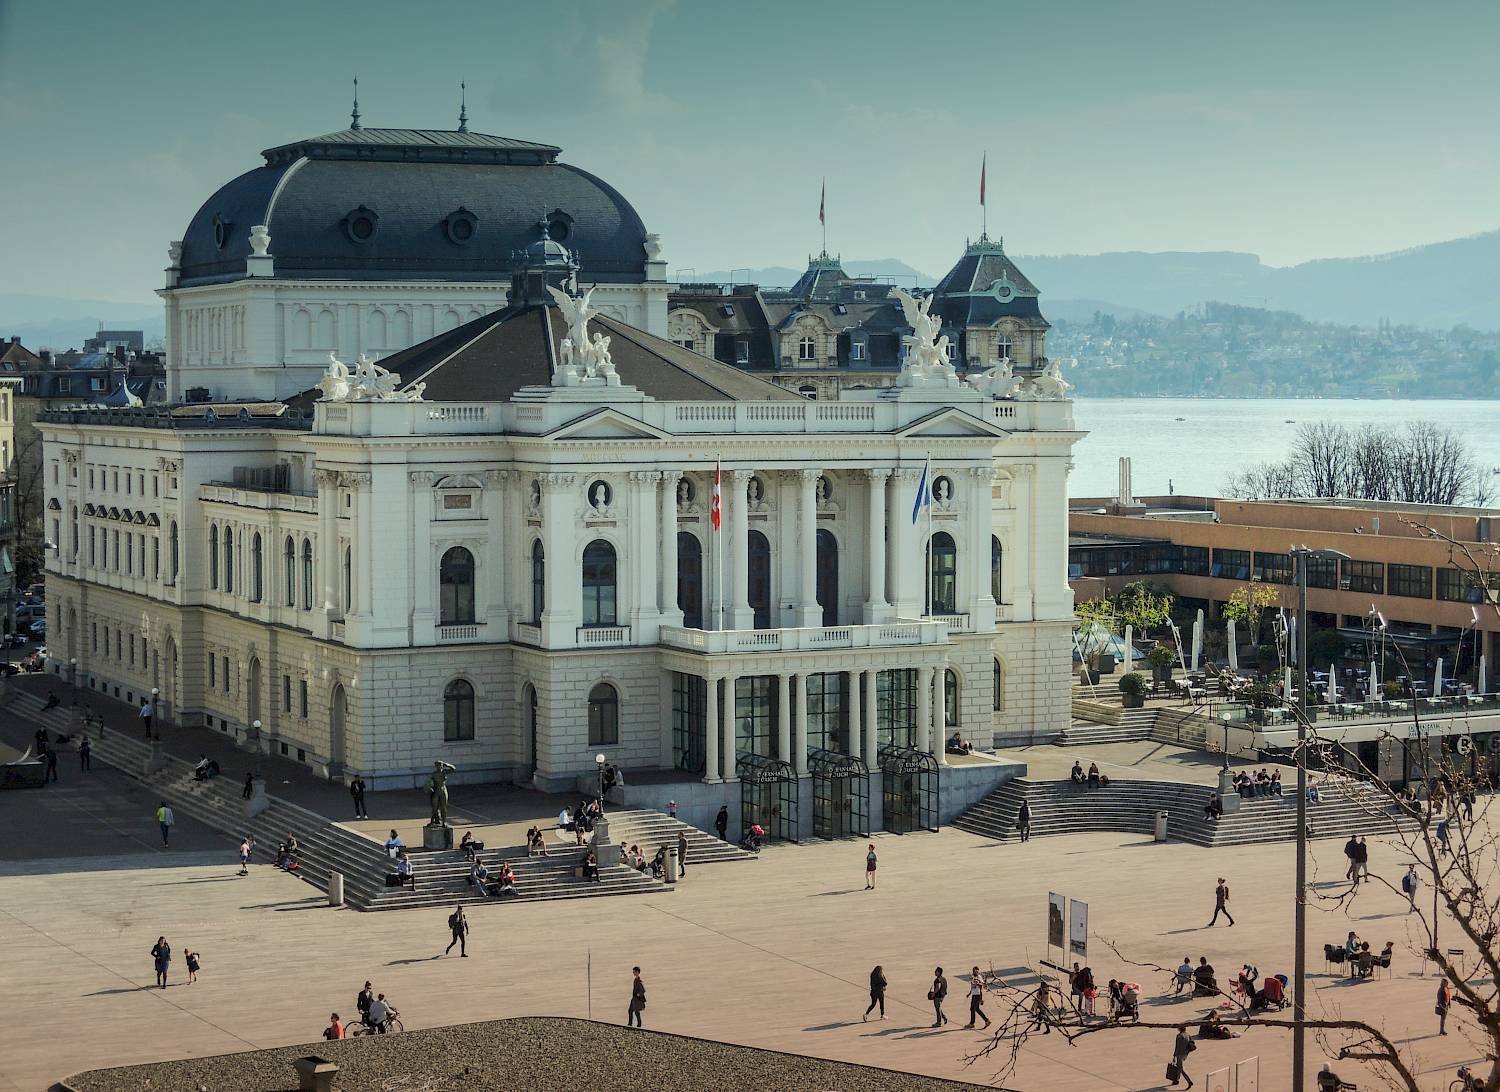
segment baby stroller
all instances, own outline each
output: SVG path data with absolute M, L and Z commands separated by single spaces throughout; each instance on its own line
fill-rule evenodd
M 765 835 L 765 829 L 758 824 L 754 824 L 739 844 L 740 848 L 756 854 L 760 852 Z

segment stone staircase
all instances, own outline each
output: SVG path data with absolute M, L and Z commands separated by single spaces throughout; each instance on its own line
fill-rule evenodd
M 1150 740 L 1188 747 L 1204 748 L 1213 722 L 1200 712 L 1190 709 L 1146 706 L 1140 709 L 1124 709 L 1118 706 L 1106 706 L 1100 703 L 1087 703 L 1074 699 L 1073 708 L 1075 718 L 1089 723 L 1073 723 L 1053 742 L 1059 746 L 1081 746 Z
M 1160 710 L 1144 708 L 1140 709 L 1115 709 L 1116 719 L 1107 722 L 1073 723 L 1053 743 L 1058 746 L 1079 746 L 1141 741 L 1151 738 Z
M 629 809 L 607 813 L 611 840 L 627 847 L 636 844 L 649 859 L 660 845 L 675 848 L 679 831 L 685 834 L 688 844 L 687 865 L 756 859 L 755 855 L 745 852 L 733 843 L 722 841 L 715 836 L 653 809 Z
M 90 736 L 94 760 L 112 765 L 151 788 L 177 812 L 237 839 L 249 834 L 257 840 L 255 860 L 274 861 L 276 844 L 294 832 L 301 847 L 299 877 L 325 893 L 333 871 L 344 875 L 344 904 L 359 910 L 416 909 L 452 903 L 493 901 L 475 893 L 467 882 L 469 865 L 458 851 L 412 853 L 417 889 L 387 888 L 383 882 L 391 864 L 382 845 L 323 816 L 272 796 L 268 809 L 247 818 L 240 785 L 222 777 L 201 783 L 193 778 L 191 763 L 154 752 L 151 744 L 114 730 Z M 598 883 L 586 882 L 572 874 L 584 851 L 561 843 L 549 858 L 526 858 L 523 847 L 515 847 L 510 862 L 515 871 L 518 900 L 532 901 L 669 891 L 673 888 L 622 865 L 606 866 Z M 66 737 L 79 731 L 75 715 L 61 707 L 45 711 L 42 698 L 12 687 L 7 697 L 7 711 Z M 486 851 L 487 862 L 510 854 Z M 234 849 L 226 845 L 226 862 L 233 861 Z
M 1016 818 L 1023 798 L 1031 805 L 1032 837 L 1101 832 L 1153 835 L 1156 812 L 1168 811 L 1168 838 L 1205 846 L 1224 846 L 1294 839 L 1296 835 L 1294 795 L 1243 800 L 1239 809 L 1215 822 L 1204 817 L 1203 810 L 1213 791 L 1211 787 L 1159 781 L 1112 780 L 1106 788 L 1090 790 L 1067 781 L 1033 781 L 1023 778 L 1011 781 L 970 808 L 952 824 L 970 833 L 999 840 L 1016 837 Z M 1394 832 L 1398 822 L 1405 826 L 1411 823 L 1365 784 L 1342 780 L 1320 787 L 1321 801 L 1307 806 L 1311 836 L 1346 838 L 1352 834 L 1376 835 Z

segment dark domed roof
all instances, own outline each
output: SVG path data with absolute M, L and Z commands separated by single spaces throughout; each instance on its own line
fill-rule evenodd
M 557 161 L 557 147 L 473 133 L 417 130 L 351 129 L 265 151 L 266 164 L 227 183 L 200 208 L 183 236 L 179 286 L 232 281 L 246 276 L 250 228 L 266 224 L 278 279 L 506 281 L 514 254 L 536 240 L 538 219 L 548 220 L 553 238 L 565 244 L 581 263 L 581 282 L 638 283 L 645 279 L 645 227 L 634 209 L 613 187 L 587 172 Z
M 1038 300 L 1039 292 L 1005 253 L 1000 242 L 983 237 L 966 247 L 965 253 L 933 290 L 935 300 L 932 310 L 942 315 L 945 326 L 963 328 L 973 325 L 989 325 L 1003 318 L 1014 318 L 1026 326 L 1045 328 L 1049 325 L 1041 315 Z

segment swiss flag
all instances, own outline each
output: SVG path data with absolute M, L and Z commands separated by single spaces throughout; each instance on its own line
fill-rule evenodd
M 720 529 L 722 516 L 721 483 L 721 465 L 716 461 L 716 468 L 714 481 L 712 489 L 710 509 L 710 517 L 712 526 L 715 532 Z

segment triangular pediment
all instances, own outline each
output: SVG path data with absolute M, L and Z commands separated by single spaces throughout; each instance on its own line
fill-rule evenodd
M 669 434 L 610 408 L 602 408 L 568 422 L 543 436 L 549 440 L 657 440 L 669 438 Z
M 1000 438 L 1009 435 L 1007 431 L 977 418 L 970 414 L 954 408 L 943 408 L 912 422 L 898 431 L 897 435 L 908 437 L 984 437 Z

